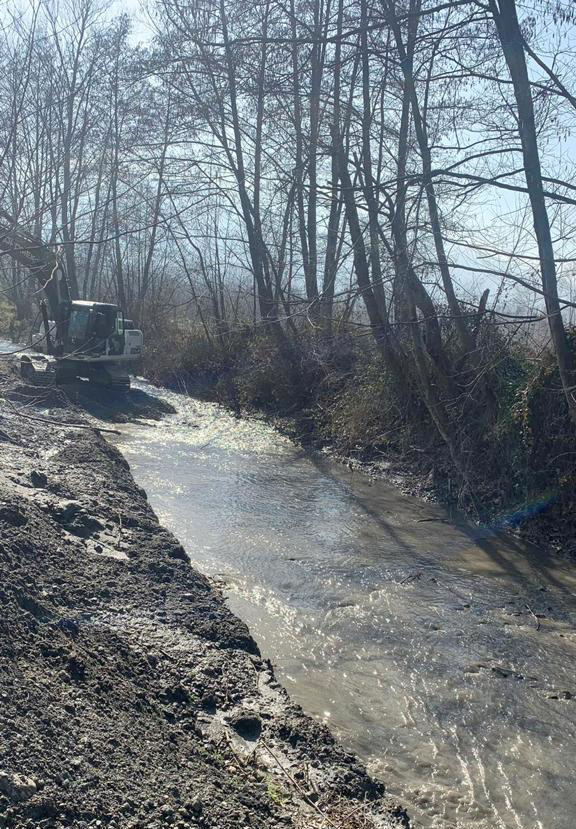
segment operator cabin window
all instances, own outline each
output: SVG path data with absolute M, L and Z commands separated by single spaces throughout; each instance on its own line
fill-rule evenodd
M 113 309 L 99 308 L 94 311 L 93 332 L 96 338 L 104 340 L 113 334 L 116 328 L 116 313 Z
M 76 308 L 71 312 L 68 330 L 69 339 L 74 340 L 86 340 L 90 318 L 90 308 Z

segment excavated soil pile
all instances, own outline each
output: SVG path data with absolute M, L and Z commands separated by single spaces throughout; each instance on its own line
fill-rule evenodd
M 0 378 L 0 827 L 107 827 L 119 829 L 281 827 L 384 827 L 409 824 L 404 813 L 384 797 L 382 785 L 373 781 L 354 757 L 338 746 L 327 729 L 305 716 L 276 681 L 271 667 L 261 656 L 245 625 L 229 612 L 220 593 L 190 565 L 184 548 L 159 523 L 121 455 L 94 430 L 66 427 L 31 418 L 79 422 L 82 414 L 57 396 L 27 394 L 4 360 Z

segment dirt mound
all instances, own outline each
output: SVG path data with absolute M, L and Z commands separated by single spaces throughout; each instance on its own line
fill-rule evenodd
M 190 567 L 183 547 L 159 523 L 120 454 L 91 429 L 77 430 L 7 416 L 0 424 L 12 437 L 1 445 L 0 480 L 0 827 L 19 829 L 101 827 L 113 829 L 212 827 L 339 827 L 407 825 L 406 817 L 383 796 L 383 786 L 371 779 L 353 757 L 336 744 L 327 729 L 306 717 L 289 699 L 243 623 L 231 614 L 210 582 Z M 4 373 L 4 388 L 15 380 Z

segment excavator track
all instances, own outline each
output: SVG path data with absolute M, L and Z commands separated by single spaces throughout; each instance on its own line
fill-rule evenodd
M 92 385 L 127 392 L 130 388 L 130 378 L 128 374 L 114 366 L 95 366 L 67 361 L 52 360 L 42 357 L 22 355 L 20 363 L 20 372 L 22 379 L 29 383 L 41 385 L 61 384 L 66 385 L 82 384 L 88 382 Z

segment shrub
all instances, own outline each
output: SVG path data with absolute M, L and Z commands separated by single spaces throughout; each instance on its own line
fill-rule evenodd
M 236 352 L 233 369 L 238 401 L 240 405 L 284 412 L 291 411 L 301 403 L 306 391 L 306 379 L 304 375 L 301 352 L 294 349 L 287 351 L 271 334 L 257 333 L 246 338 L 243 349 Z
M 15 307 L 9 302 L 1 297 L 0 298 L 0 335 L 5 336 L 12 336 L 16 319 Z

